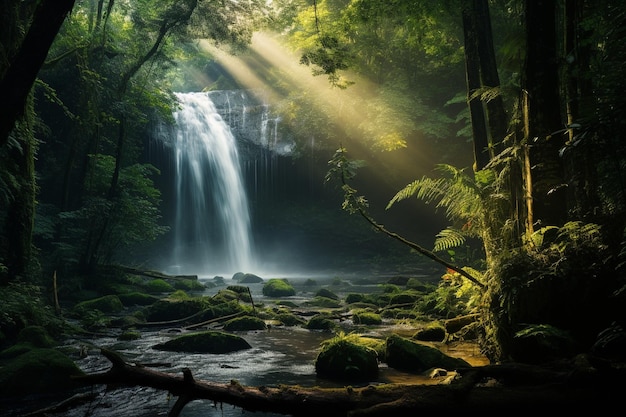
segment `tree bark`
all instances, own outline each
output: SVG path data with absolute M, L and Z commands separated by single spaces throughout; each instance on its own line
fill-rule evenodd
M 457 378 L 445 378 L 445 384 L 414 385 L 396 384 L 370 385 L 358 388 L 347 386 L 340 388 L 330 388 L 289 386 L 269 387 L 246 387 L 233 380 L 228 384 L 194 380 L 190 369 L 184 368 L 182 377 L 126 363 L 118 354 L 103 349 L 101 353 L 112 362 L 112 368 L 106 372 L 75 377 L 85 385 L 104 384 L 127 386 L 144 386 L 165 390 L 179 397 L 168 416 L 177 417 L 188 402 L 199 399 L 230 404 L 251 412 L 270 412 L 298 417 L 335 417 L 407 415 L 427 411 L 447 412 L 488 411 L 536 411 L 558 406 L 560 411 L 580 411 L 581 407 L 593 407 L 594 411 L 610 410 L 619 402 L 621 386 L 618 382 L 624 375 L 615 375 L 614 379 L 603 376 L 573 374 L 520 364 L 495 365 L 457 370 Z
M 42 0 L 37 8 L 33 16 L 32 22 L 24 39 L 16 54 L 10 62 L 7 70 L 0 81 L 0 129 L 0 146 L 6 145 L 10 133 L 13 129 L 17 120 L 23 116 L 28 96 L 38 73 L 44 62 L 50 48 L 67 15 L 73 8 L 75 0 Z
M 488 131 L 486 127 L 485 112 L 481 98 L 477 93 L 482 86 L 480 76 L 480 60 L 479 53 L 476 10 L 472 1 L 472 5 L 465 5 L 462 12 L 463 22 L 466 77 L 469 109 L 471 122 L 472 134 L 472 141 L 474 149 L 474 170 L 479 171 L 486 167 L 490 160 Z
M 526 93 L 525 111 L 527 119 L 526 140 L 530 147 L 529 151 L 532 185 L 531 208 L 527 211 L 534 215 L 533 227 L 542 227 L 550 225 L 561 226 L 567 221 L 567 197 L 563 161 L 558 153 L 564 145 L 566 137 L 562 132 L 564 125 L 561 119 L 561 103 L 560 99 L 556 41 L 556 0 L 538 0 L 525 2 L 527 52 L 522 83 L 522 88 Z

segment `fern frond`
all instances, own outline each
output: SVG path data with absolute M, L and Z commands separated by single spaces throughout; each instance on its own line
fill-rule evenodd
M 465 243 L 466 239 L 462 232 L 454 228 L 448 227 L 437 234 L 434 245 L 434 252 L 444 251 L 451 248 L 460 246 Z

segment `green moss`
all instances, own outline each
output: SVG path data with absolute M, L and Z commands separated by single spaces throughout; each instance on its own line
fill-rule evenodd
M 276 317 L 276 319 L 286 326 L 297 326 L 307 324 L 304 320 L 297 316 L 291 313 L 279 313 Z
M 141 333 L 139 331 L 135 330 L 127 330 L 118 336 L 118 340 L 125 341 L 135 340 L 140 338 L 141 337 Z
M 309 319 L 305 327 L 310 330 L 332 330 L 337 327 L 336 323 L 327 316 L 323 314 L 317 314 Z
M 336 338 L 331 342 L 326 344 L 316 359 L 315 366 L 317 375 L 321 377 L 335 380 L 348 381 L 364 381 L 375 379 L 378 373 L 378 356 L 375 350 L 361 344 L 355 343 L 346 338 Z
M 231 319 L 224 323 L 224 330 L 229 331 L 238 331 L 261 330 L 266 330 L 267 327 L 264 321 L 259 318 L 251 316 L 244 316 L 242 317 L 238 317 Z
M 381 315 L 370 311 L 357 311 L 353 313 L 353 320 L 354 324 L 371 325 L 378 325 L 382 324 L 382 320 Z
M 72 360 L 62 353 L 54 349 L 40 348 L 31 350 L 15 358 L 0 369 L 0 395 L 7 397 L 64 390 L 78 386 L 70 377 L 84 374 Z
M 156 294 L 161 293 L 171 293 L 176 289 L 166 281 L 162 279 L 154 279 L 145 284 L 146 290 L 150 293 Z
M 154 303 L 160 299 L 156 296 L 138 292 L 131 292 L 129 293 L 119 294 L 118 297 L 124 306 L 129 307 L 137 305 L 140 306 L 145 306 L 150 305 Z
M 430 341 L 441 342 L 445 340 L 447 333 L 444 325 L 439 322 L 431 322 L 423 328 L 419 330 L 413 335 L 413 339 L 424 341 Z
M 196 353 L 206 353 L 219 354 L 232 352 L 251 348 L 248 342 L 244 339 L 238 336 L 232 334 L 216 331 L 207 331 L 203 332 L 193 333 L 180 336 L 152 347 L 157 350 Z
M 173 300 L 187 300 L 191 298 L 184 290 L 179 289 L 170 294 L 169 294 L 167 298 Z
M 390 300 L 390 304 L 394 305 L 405 304 L 413 304 L 418 302 L 422 297 L 422 295 L 413 291 L 409 290 L 408 291 L 404 291 L 400 293 L 393 295 Z
M 363 301 L 365 297 L 363 294 L 357 293 L 351 293 L 346 295 L 345 301 L 347 304 L 351 304 Z
M 343 305 L 339 301 L 325 297 L 315 296 L 314 298 L 304 303 L 304 304 L 308 306 L 312 306 L 330 308 L 339 308 Z
M 333 292 L 325 288 L 320 288 L 315 294 L 315 296 L 324 297 L 329 298 L 335 300 L 339 300 L 339 297 Z
M 181 279 L 174 282 L 174 288 L 177 289 L 187 291 L 204 291 L 207 287 L 201 282 L 197 280 L 191 279 Z
M 392 335 L 387 338 L 386 351 L 386 360 L 389 367 L 404 371 L 420 373 L 432 368 L 442 368 L 450 370 L 458 368 L 472 367 L 469 363 L 461 359 L 448 356 L 439 350 L 397 335 Z
M 293 286 L 285 279 L 278 279 L 274 278 L 267 281 L 264 285 L 262 291 L 263 295 L 271 297 L 282 297 L 291 296 L 295 295 L 295 290 Z
M 252 300 L 249 289 L 247 286 L 235 285 L 233 286 L 229 286 L 225 289 L 235 292 L 238 296 L 238 300 L 239 299 L 245 302 L 251 302 Z
M 38 326 L 28 326 L 20 331 L 17 338 L 17 342 L 20 343 L 28 344 L 34 347 L 45 348 L 54 346 L 56 343 L 52 337 L 48 333 L 44 327 Z
M 118 313 L 122 311 L 124 307 L 121 301 L 117 295 L 108 295 L 94 299 L 81 302 L 75 305 L 74 312 L 81 315 L 88 311 L 98 310 L 104 313 Z
M 424 293 L 426 293 L 434 291 L 437 287 L 432 284 L 424 283 L 420 280 L 416 278 L 411 278 L 407 281 L 406 286 L 406 288 L 409 289 L 415 290 Z

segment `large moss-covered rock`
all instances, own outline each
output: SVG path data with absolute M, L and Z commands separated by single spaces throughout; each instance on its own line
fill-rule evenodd
M 285 279 L 278 279 L 274 278 L 267 281 L 264 285 L 262 291 L 263 295 L 271 297 L 281 297 L 292 296 L 296 294 L 294 287 Z
M 335 300 L 339 300 L 339 296 L 330 290 L 326 288 L 320 288 L 315 294 L 315 296 L 324 297 L 329 298 Z
M 416 331 L 412 338 L 416 340 L 425 341 L 439 342 L 443 342 L 447 337 L 447 333 L 445 328 L 442 323 L 436 322 L 432 322 L 423 328 Z
M 56 343 L 55 341 L 49 334 L 44 327 L 40 326 L 28 326 L 23 329 L 19 333 L 17 338 L 17 342 L 20 343 L 28 344 L 34 347 L 45 348 L 53 347 Z
M 207 303 L 203 300 L 199 298 L 194 298 L 190 299 L 162 299 L 147 307 L 144 311 L 145 316 L 147 321 L 152 322 L 176 320 L 191 316 L 204 310 L 208 307 Z
M 369 325 L 378 325 L 382 324 L 382 320 L 381 315 L 372 311 L 362 310 L 358 310 L 353 312 L 353 317 L 352 319 L 354 324 Z
M 345 339 L 342 339 L 326 345 L 316 358 L 315 366 L 316 372 L 319 377 L 335 380 L 350 382 L 368 381 L 376 378 L 378 373 L 378 356 L 375 350 L 363 345 L 357 344 Z
M 248 284 L 255 283 L 259 283 L 264 282 L 262 278 L 254 274 L 249 273 L 245 273 L 241 279 L 239 279 L 239 283 L 243 284 L 248 283 Z
M 83 373 L 70 358 L 55 349 L 43 348 L 36 348 L 14 358 L 4 366 L 0 367 L 0 396 L 8 397 L 40 393 L 49 393 L 76 387 L 76 382 L 72 380 L 71 376 L 83 375 Z
M 103 313 L 118 313 L 122 311 L 124 307 L 121 301 L 117 295 L 107 295 L 105 296 L 81 302 L 75 305 L 74 312 L 80 315 L 88 311 L 98 310 Z
M 432 368 L 442 368 L 450 370 L 460 368 L 472 367 L 469 363 L 462 359 L 449 356 L 445 354 L 436 348 L 422 344 L 394 334 L 387 338 L 386 351 L 386 361 L 389 367 L 400 370 L 410 372 L 420 373 Z
M 289 312 L 281 312 L 276 315 L 276 319 L 283 325 L 288 327 L 305 325 L 307 322 L 294 314 Z
M 141 306 L 145 306 L 153 304 L 159 300 L 159 298 L 155 296 L 135 291 L 127 293 L 119 294 L 118 293 L 118 297 L 124 306 L 131 307 L 136 305 Z
M 203 353 L 222 354 L 251 348 L 251 345 L 244 339 L 235 335 L 218 331 L 206 331 L 194 333 L 186 334 L 172 339 L 152 347 L 157 350 L 196 353 Z
M 332 330 L 336 328 L 337 324 L 325 314 L 316 314 L 310 318 L 306 324 L 306 328 L 310 330 Z
M 145 287 L 148 292 L 155 294 L 166 293 L 171 293 L 176 289 L 172 285 L 163 279 L 155 279 L 145 283 Z
M 239 331 L 262 330 L 266 330 L 267 328 L 266 322 L 257 317 L 249 316 L 244 316 L 242 317 L 238 317 L 231 319 L 224 323 L 224 330 L 229 331 Z

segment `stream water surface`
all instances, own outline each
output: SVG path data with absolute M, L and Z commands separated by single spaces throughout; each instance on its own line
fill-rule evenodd
M 246 386 L 270 386 L 289 385 L 331 387 L 344 386 L 338 383 L 317 378 L 315 371 L 315 359 L 320 350 L 322 342 L 334 336 L 331 332 L 307 330 L 301 327 L 273 327 L 267 331 L 238 332 L 253 348 L 226 354 L 198 354 L 158 351 L 153 346 L 179 334 L 179 329 L 165 329 L 142 331 L 141 338 L 131 341 L 119 341 L 116 334 L 89 339 L 68 339 L 61 348 L 72 357 L 80 368 L 87 373 L 106 372 L 111 366 L 110 362 L 100 354 L 100 348 L 117 351 L 127 362 L 146 364 L 160 371 L 182 376 L 182 368 L 190 368 L 195 379 L 227 384 L 234 380 Z M 176 400 L 165 391 L 142 387 L 114 387 L 96 386 L 83 391 L 97 394 L 94 400 L 60 414 L 48 413 L 49 416 L 86 417 L 140 417 L 167 416 Z M 200 417 L 215 416 L 230 417 L 246 415 L 257 417 L 278 417 L 283 415 L 277 414 L 245 411 L 227 404 L 217 404 L 204 400 L 195 400 L 184 407 L 181 417 Z M 392 382 L 409 383 L 433 383 L 425 376 L 404 373 L 380 364 L 378 378 L 367 383 L 372 384 Z M 484 364 L 484 360 L 473 345 L 445 346 L 450 355 L 462 357 L 474 365 Z M 381 338 L 390 332 L 403 331 L 396 325 L 384 324 L 373 331 L 368 331 L 368 335 Z M 254 301 L 258 304 L 274 302 L 262 296 L 262 284 L 251 284 L 250 288 Z M 300 303 L 313 295 L 299 289 L 297 296 L 289 297 L 292 302 Z M 366 286 L 361 287 L 349 286 L 349 292 L 364 292 L 380 290 L 377 286 Z M 15 407 L 15 416 L 24 415 L 18 410 L 33 410 L 32 403 Z M 206 290 L 206 296 L 219 291 L 219 287 Z M 345 324 L 348 333 L 350 324 L 348 320 Z

